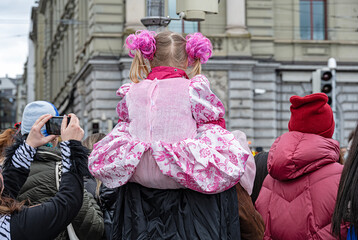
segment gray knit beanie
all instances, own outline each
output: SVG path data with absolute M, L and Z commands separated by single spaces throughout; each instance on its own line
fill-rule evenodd
M 44 101 L 35 101 L 26 105 L 26 106 L 23 113 L 21 125 L 21 133 L 22 135 L 27 134 L 29 133 L 33 125 L 39 117 L 45 114 L 50 114 L 54 116 L 59 116 L 58 112 L 55 106 L 52 104 L 48 102 Z M 48 135 L 46 131 L 46 126 L 42 127 L 41 132 L 46 136 Z

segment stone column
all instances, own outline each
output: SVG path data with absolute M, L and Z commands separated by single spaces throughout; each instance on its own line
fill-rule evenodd
M 86 57 L 90 58 L 93 56 L 107 56 L 115 58 L 122 54 L 123 50 L 123 38 L 122 38 L 124 30 L 125 12 L 124 14 L 125 9 L 124 0 L 89 0 L 88 3 L 89 8 L 88 17 L 89 36 L 90 41 L 86 47 Z
M 126 18 L 125 31 L 129 33 L 139 29 L 143 29 L 145 28 L 142 24 L 140 20 L 146 15 L 146 5 L 145 0 L 129 0 L 131 1 L 126 1 L 126 6 L 125 4 L 126 12 Z
M 226 18 L 227 24 L 226 29 L 226 33 L 232 35 L 239 35 L 246 34 L 248 33 L 246 27 L 246 7 L 245 0 L 226 0 Z
M 245 0 L 226 0 L 226 28 L 227 46 L 228 52 L 226 53 L 230 56 L 252 56 L 251 50 L 251 46 L 250 35 L 246 28 L 246 9 Z

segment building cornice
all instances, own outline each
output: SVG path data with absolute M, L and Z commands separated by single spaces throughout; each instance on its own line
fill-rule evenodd
M 120 66 L 120 62 L 118 59 L 114 59 L 104 58 L 99 57 L 95 59 L 92 59 L 94 58 L 88 60 L 81 68 L 76 75 L 75 74 L 71 81 L 74 86 L 80 79 L 84 79 L 85 78 L 90 74 L 92 70 L 102 70 L 106 71 L 111 70 L 119 70 Z
M 308 65 L 303 62 L 302 63 L 290 64 L 287 65 L 283 64 L 279 65 L 279 66 L 278 70 L 289 71 L 314 71 L 319 68 L 327 67 L 327 65 L 323 65 L 319 64 L 316 65 L 312 64 Z M 358 72 L 358 66 L 354 65 L 348 66 L 340 66 L 338 65 L 336 70 L 339 71 L 341 71 Z
M 337 40 L 303 40 L 281 39 L 276 39 L 275 38 L 274 43 L 293 44 L 306 44 L 310 45 L 314 44 L 318 46 L 321 45 L 332 44 L 336 44 L 353 45 L 358 45 L 358 41 L 354 41 L 350 40 L 351 41 Z

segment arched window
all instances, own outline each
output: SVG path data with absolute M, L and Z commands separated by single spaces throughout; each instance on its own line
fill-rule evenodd
M 327 40 L 327 23 L 326 19 L 327 15 L 326 6 L 326 0 L 300 0 L 300 33 L 301 39 L 310 40 Z

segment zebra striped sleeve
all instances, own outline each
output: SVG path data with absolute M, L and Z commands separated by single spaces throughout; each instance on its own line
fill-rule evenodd
M 63 163 L 62 172 L 64 173 L 69 171 L 71 166 L 70 157 L 71 154 L 69 146 L 69 141 L 64 141 L 60 143 L 62 159 L 62 165 Z
M 9 240 L 11 239 L 10 232 L 10 215 L 4 215 L 0 217 L 0 239 Z
M 30 169 L 31 162 L 33 161 L 33 158 L 36 153 L 36 149 L 32 147 L 25 142 L 19 146 L 16 150 L 14 155 L 12 157 L 12 164 L 17 168 L 23 167 L 27 169 Z

